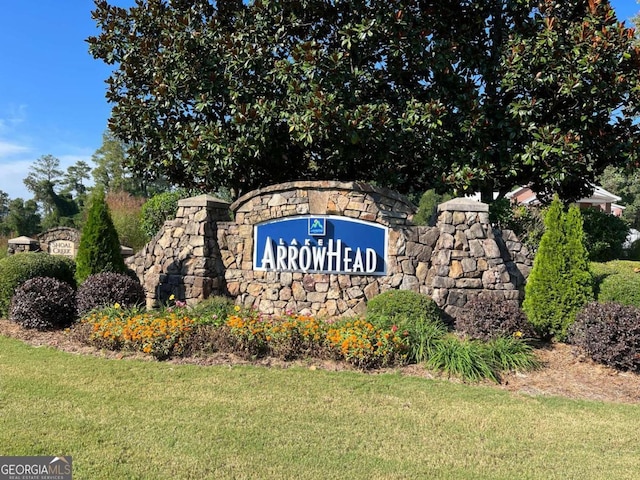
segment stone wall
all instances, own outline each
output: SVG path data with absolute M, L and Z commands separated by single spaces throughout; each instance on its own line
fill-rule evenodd
M 392 191 L 373 187 L 367 184 L 326 181 L 322 182 L 295 182 L 273 186 L 252 192 L 236 201 L 232 206 L 236 221 L 217 233 L 225 270 L 225 278 L 229 294 L 236 297 L 238 303 L 248 306 L 256 305 L 262 312 L 279 314 L 289 311 L 307 311 L 321 316 L 355 315 L 364 313 L 367 300 L 381 292 L 394 288 L 418 290 L 426 277 L 427 266 L 436 238 L 436 232 L 427 227 L 414 227 L 411 222 L 415 208 L 408 199 Z M 305 214 L 318 215 L 338 215 L 377 223 L 389 227 L 388 274 L 383 277 L 377 276 L 292 272 L 266 272 L 253 270 L 253 227 L 258 223 L 285 217 Z
M 172 294 L 191 305 L 212 295 L 226 293 L 224 282 L 224 270 L 216 239 L 219 220 L 229 220 L 229 204 L 207 194 L 179 201 L 175 220 L 167 221 L 159 232 L 141 251 L 124 261 L 135 272 L 145 288 L 148 308 L 165 302 Z
M 32 238 L 23 236 L 8 240 L 8 254 L 12 255 L 16 253 L 25 252 L 43 251 L 53 255 L 60 255 L 75 259 L 80 244 L 81 234 L 79 230 L 68 227 L 56 227 L 39 234 L 36 238 Z M 121 246 L 120 251 L 125 259 L 133 254 L 133 249 L 126 246 Z
M 235 297 L 238 304 L 255 307 L 266 313 L 281 314 L 289 310 L 323 316 L 359 315 L 365 312 L 367 300 L 388 289 L 405 289 L 429 294 L 448 313 L 454 317 L 460 313 L 460 308 L 474 295 L 485 295 L 517 301 L 532 263 L 526 250 L 511 232 L 495 232 L 489 223 L 487 205 L 460 198 L 441 205 L 436 226 L 416 226 L 411 223 L 416 208 L 409 200 L 395 192 L 360 183 L 326 182 L 290 182 L 254 191 L 242 197 L 230 206 L 235 221 L 229 221 L 228 204 L 207 195 L 181 201 L 175 220 L 166 222 L 163 228 L 145 248 L 127 261 L 144 284 L 148 306 L 165 301 L 171 294 L 192 304 L 213 294 L 227 294 Z M 386 274 L 370 275 L 338 273 L 306 273 L 302 271 L 264 271 L 253 269 L 254 227 L 265 222 L 303 215 L 328 215 L 351 218 L 384 226 L 388 232 Z

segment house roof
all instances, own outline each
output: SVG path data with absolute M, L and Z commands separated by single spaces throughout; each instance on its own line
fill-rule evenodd
M 600 204 L 613 203 L 620 201 L 622 198 L 610 192 L 599 186 L 594 186 L 594 193 L 589 197 L 585 197 L 576 201 L 576 203 Z M 540 203 L 535 192 L 534 192 L 528 187 L 519 187 L 506 195 L 509 199 L 523 194 L 527 194 L 520 199 L 520 203 L 528 205 L 535 205 Z

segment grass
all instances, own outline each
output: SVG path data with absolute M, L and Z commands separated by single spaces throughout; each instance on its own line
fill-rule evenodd
M 204 367 L 132 360 L 112 360 L 68 354 L 45 347 L 36 348 L 0 336 L 0 442 L 2 455 L 72 455 L 75 479 L 257 478 L 302 479 L 563 479 L 640 478 L 640 445 L 637 440 L 640 409 L 634 406 L 551 398 L 516 396 L 497 389 L 387 374 L 373 375 L 294 368 L 285 370 L 254 367 Z
M 620 260 L 614 260 L 607 262 L 590 262 L 590 268 L 595 277 L 616 274 L 634 274 L 636 269 L 640 268 L 640 261 Z
M 618 260 L 615 260 L 601 263 L 595 262 L 591 262 L 590 267 L 591 272 L 594 279 L 594 289 L 597 301 L 599 299 L 601 287 L 603 283 L 608 277 L 612 276 L 612 280 L 616 283 L 615 279 L 620 278 L 619 276 L 631 278 L 639 275 L 640 265 L 640 261 Z M 624 290 L 625 286 L 624 281 L 618 285 L 618 286 Z M 609 297 L 605 300 L 611 300 Z M 621 303 L 630 303 L 624 301 Z

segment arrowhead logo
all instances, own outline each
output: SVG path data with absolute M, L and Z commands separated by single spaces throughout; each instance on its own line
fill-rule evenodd
M 323 218 L 312 217 L 308 219 L 308 234 L 312 236 L 324 236 L 326 233 L 326 220 L 327 219 Z

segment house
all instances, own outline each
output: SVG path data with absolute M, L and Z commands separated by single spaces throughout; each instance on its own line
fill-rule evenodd
M 624 211 L 625 207 L 616 203 L 620 201 L 621 197 L 615 195 L 599 186 L 595 186 L 593 194 L 589 197 L 583 198 L 574 202 L 581 208 L 588 208 L 590 207 L 599 208 L 607 213 L 620 217 Z M 537 205 L 540 203 L 535 193 L 528 187 L 520 187 L 505 195 L 515 203 L 526 205 Z

